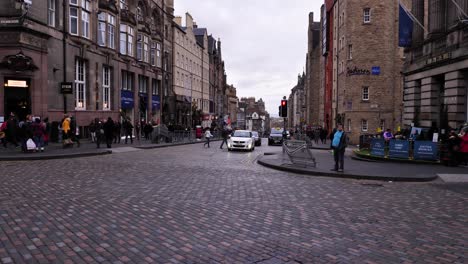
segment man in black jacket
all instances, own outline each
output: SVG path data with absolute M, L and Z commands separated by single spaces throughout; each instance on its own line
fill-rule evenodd
M 344 158 L 345 150 L 348 144 L 348 138 L 346 132 L 343 131 L 343 125 L 338 123 L 336 132 L 333 135 L 332 143 L 331 143 L 334 155 L 335 164 L 333 171 L 343 172 L 344 168 Z

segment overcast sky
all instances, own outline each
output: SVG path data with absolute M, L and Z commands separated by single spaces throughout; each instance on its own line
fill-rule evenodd
M 263 99 L 266 103 L 267 110 L 273 116 L 278 116 L 278 107 L 283 96 L 288 96 L 291 90 L 297 82 L 297 76 L 304 70 L 307 47 L 307 38 L 308 16 L 309 12 L 314 12 L 314 20 L 318 21 L 320 17 L 320 7 L 323 1 L 318 0 L 183 0 L 175 0 L 175 15 L 183 17 L 185 24 L 185 13 L 189 12 L 200 27 L 206 27 L 209 34 L 221 39 L 223 56 L 225 63 L 228 84 L 233 84 L 237 89 L 238 98 L 252 96 Z

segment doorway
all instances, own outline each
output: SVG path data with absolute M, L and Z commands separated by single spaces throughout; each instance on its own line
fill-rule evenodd
M 10 113 L 15 113 L 19 121 L 20 120 L 25 120 L 27 115 L 31 114 L 31 108 L 30 85 L 30 81 L 26 79 L 22 79 L 14 78 L 16 79 L 5 78 L 5 82 L 4 91 L 5 89 L 4 98 L 4 109 L 5 117 L 8 118 L 10 117 Z

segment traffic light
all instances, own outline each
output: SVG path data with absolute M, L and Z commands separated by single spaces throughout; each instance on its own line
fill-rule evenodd
M 287 104 L 287 100 L 281 100 L 281 112 L 280 116 L 286 118 L 287 116 L 288 109 Z
M 282 117 L 282 108 L 280 104 L 279 109 L 279 117 Z

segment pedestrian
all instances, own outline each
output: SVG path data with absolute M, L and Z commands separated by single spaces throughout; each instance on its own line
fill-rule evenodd
M 321 128 L 320 131 L 320 139 L 322 144 L 328 144 L 326 143 L 327 135 L 327 131 L 325 129 Z
M 459 149 L 462 162 L 462 163 L 464 166 L 468 166 L 468 127 L 464 127 L 461 134 L 462 134 L 460 145 Z
M 450 166 L 457 166 L 460 162 L 461 161 L 460 156 L 460 147 L 461 139 L 454 130 L 451 130 L 448 137 L 447 142 L 448 157 L 448 161 L 447 165 Z
M 391 129 L 387 129 L 386 132 L 384 132 L 383 136 L 386 143 L 388 145 L 389 142 L 392 138 L 393 140 L 393 135 L 391 131 Z
M 7 126 L 7 122 L 3 122 L 0 127 L 0 140 L 2 144 L 6 149 L 7 147 L 6 132 Z
M 92 120 L 89 126 L 89 130 L 91 137 L 91 142 L 94 143 L 96 142 L 96 124 L 94 120 Z
M 65 118 L 63 119 L 62 126 L 62 137 L 63 141 L 70 139 L 70 119 L 68 115 L 65 115 Z
M 108 117 L 108 118 L 105 124 L 104 125 L 104 133 L 106 141 L 107 147 L 107 148 L 111 148 L 112 147 L 113 135 L 114 127 L 114 123 L 111 117 Z
M 70 134 L 73 142 L 76 143 L 77 143 L 77 147 L 80 147 L 80 134 L 79 127 L 77 124 L 76 117 L 74 116 L 70 116 Z
M 344 158 L 345 150 L 347 146 L 348 142 L 348 138 L 346 132 L 343 131 L 343 126 L 342 124 L 338 124 L 337 131 L 334 133 L 332 142 L 332 146 L 334 157 L 335 165 L 333 169 L 331 170 L 334 171 L 343 172 L 344 168 Z
M 30 138 L 33 142 L 32 122 L 32 116 L 30 115 L 26 115 L 26 120 L 19 123 L 19 132 L 18 134 L 21 141 L 21 144 L 23 152 L 31 151 L 31 149 L 28 149 L 27 143 Z
M 14 113 L 11 113 L 6 125 L 5 137 L 7 142 L 9 142 L 15 146 L 15 147 L 19 147 L 18 140 L 18 132 L 19 128 L 18 121 L 15 116 Z
M 33 140 L 36 145 L 36 151 L 39 151 L 44 152 L 44 136 L 46 132 L 45 129 L 45 125 L 41 122 L 39 118 L 36 118 L 34 122 L 31 126 L 31 127 L 33 134 Z
M 149 122 L 145 124 L 143 129 L 145 137 L 146 140 L 150 140 L 151 138 L 150 136 L 153 130 L 153 127 L 152 126 Z
M 228 143 L 227 140 L 229 136 L 229 132 L 226 128 L 224 129 L 223 129 L 221 133 L 222 137 L 222 145 L 221 143 L 220 150 L 221 148 L 222 150 L 225 143 L 227 147 Z
M 132 135 L 133 129 L 134 128 L 130 120 L 125 120 L 123 124 L 123 126 L 125 134 L 125 144 L 127 144 L 127 139 L 130 138 L 130 141 L 132 145 L 133 143 L 133 139 Z
M 51 131 L 51 127 L 48 116 L 43 121 L 44 129 L 45 127 L 44 142 L 44 146 L 48 146 L 50 139 Z
M 136 138 L 139 142 L 140 141 L 141 129 L 141 127 L 140 122 L 136 122 L 135 127 L 135 132 Z
M 205 132 L 205 136 L 206 142 L 204 143 L 204 147 L 208 146 L 209 149 L 210 147 L 210 139 L 214 136 L 211 133 L 209 128 L 207 128 Z
M 103 140 L 104 136 L 104 129 L 103 124 L 100 120 L 96 119 L 94 123 L 95 124 L 96 132 L 95 142 L 97 146 L 97 148 L 100 148 L 100 145 Z
M 121 130 L 122 126 L 120 122 L 121 121 L 117 121 L 116 123 L 115 121 L 114 128 L 114 144 L 118 143 L 119 144 L 120 144 L 121 138 Z

